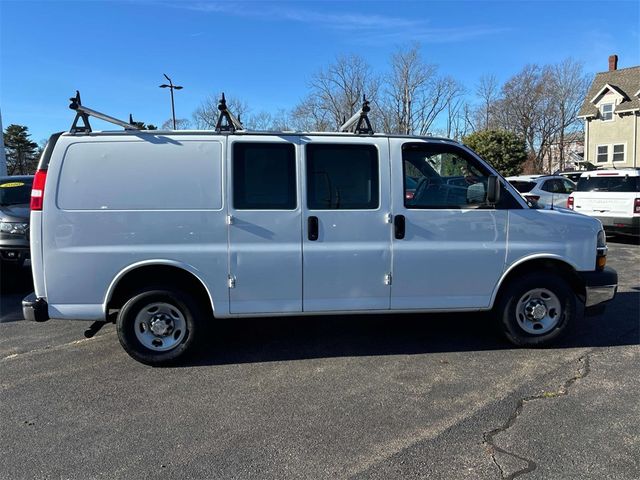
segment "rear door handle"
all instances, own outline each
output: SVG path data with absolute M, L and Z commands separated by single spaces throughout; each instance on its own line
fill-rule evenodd
M 309 218 L 308 216 L 308 238 L 310 241 L 314 241 L 318 240 L 319 232 L 319 226 L 318 217 L 314 216 L 310 216 Z
M 398 239 L 404 239 L 405 235 L 405 216 L 403 215 L 395 215 L 394 218 L 394 224 L 395 238 Z

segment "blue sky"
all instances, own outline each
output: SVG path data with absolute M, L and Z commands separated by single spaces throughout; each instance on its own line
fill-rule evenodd
M 292 108 L 306 93 L 309 76 L 341 54 L 356 53 L 364 57 L 378 73 L 386 72 L 389 55 L 398 48 L 417 41 L 427 62 L 439 65 L 440 72 L 454 77 L 472 91 L 481 74 L 495 74 L 502 82 L 529 63 L 553 63 L 569 57 L 582 61 L 588 74 L 606 70 L 608 54 L 619 54 L 619 68 L 640 65 L 640 1 L 472 1 L 283 1 L 279 2 L 205 1 L 12 1 L 0 0 L 0 105 L 4 127 L 12 123 L 27 125 L 36 141 L 49 137 L 49 133 L 68 129 L 73 119 L 67 100 L 78 88 L 86 105 L 112 115 L 160 124 L 171 116 L 168 91 L 159 88 L 165 72 L 185 89 L 176 93 L 177 116 L 188 118 L 205 97 L 224 91 L 247 102 L 253 112 Z M 111 128 L 96 121 L 95 128 Z

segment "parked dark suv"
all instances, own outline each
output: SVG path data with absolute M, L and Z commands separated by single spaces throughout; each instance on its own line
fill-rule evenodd
M 29 231 L 30 197 L 33 180 L 33 176 L 9 176 L 0 178 L 0 259 L 4 265 L 11 264 L 21 267 L 26 258 L 30 258 L 29 251 Z

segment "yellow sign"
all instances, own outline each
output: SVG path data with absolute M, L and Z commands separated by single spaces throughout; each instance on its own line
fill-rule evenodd
M 0 184 L 0 188 L 7 188 L 20 187 L 25 185 L 25 183 L 23 182 L 10 182 L 12 183 L 8 183 Z

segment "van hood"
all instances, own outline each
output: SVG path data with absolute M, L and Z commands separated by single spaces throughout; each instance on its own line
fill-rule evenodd
M 18 204 L 12 205 L 0 206 L 0 221 L 7 222 L 19 222 L 28 223 L 30 214 L 30 208 L 29 204 Z
M 581 213 L 574 210 L 560 207 L 554 207 L 553 210 L 549 209 L 544 209 L 538 210 L 544 214 L 558 216 L 554 218 L 566 222 L 570 225 L 591 225 L 595 231 L 602 229 L 602 225 L 599 219 Z

